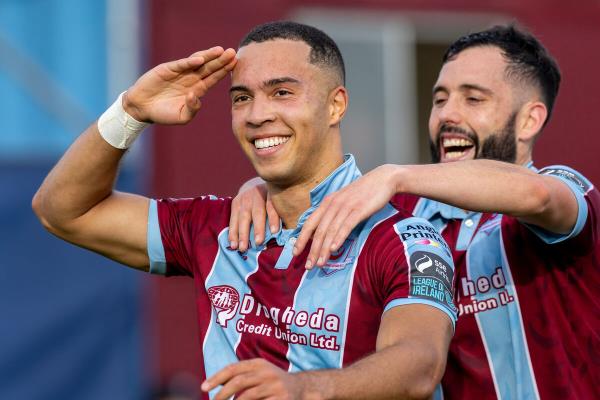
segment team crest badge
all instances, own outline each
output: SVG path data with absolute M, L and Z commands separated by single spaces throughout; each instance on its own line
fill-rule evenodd
M 239 293 L 233 287 L 226 285 L 222 285 L 218 286 L 213 286 L 207 289 L 208 295 L 213 306 L 216 312 L 216 322 L 223 327 L 227 327 L 227 322 L 232 319 L 235 315 L 239 305 Z
M 330 255 L 330 258 L 326 265 L 321 269 L 323 274 L 327 276 L 344 269 L 349 265 L 353 263 L 355 259 L 353 251 L 356 242 L 355 239 L 348 239 L 338 250 Z

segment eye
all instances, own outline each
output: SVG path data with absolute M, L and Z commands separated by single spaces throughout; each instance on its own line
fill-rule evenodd
M 277 97 L 283 97 L 292 94 L 289 90 L 285 89 L 278 89 L 274 92 L 274 96 Z
M 436 106 L 440 106 L 444 104 L 446 102 L 447 98 L 443 97 L 435 97 L 433 100 L 433 105 Z
M 467 101 L 470 103 L 475 104 L 480 103 L 484 100 L 481 98 L 472 96 L 468 96 L 470 97 L 467 97 Z
M 234 96 L 232 100 L 233 103 L 238 103 L 245 102 L 249 100 L 250 100 L 250 96 L 249 96 L 246 94 L 239 94 L 241 95 Z

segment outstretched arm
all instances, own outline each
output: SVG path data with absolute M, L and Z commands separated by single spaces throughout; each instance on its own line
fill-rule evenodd
M 202 386 L 203 391 L 211 391 L 219 385 L 223 385 L 214 400 L 225 400 L 237 393 L 242 393 L 236 398 L 243 400 L 270 398 L 316 399 L 425 399 L 431 397 L 444 372 L 448 348 L 452 333 L 451 321 L 443 312 L 428 305 L 416 304 L 392 308 L 383 315 L 377 340 L 377 349 L 375 353 L 346 368 L 335 370 L 321 370 L 290 374 L 262 359 L 243 361 L 226 367 L 205 381 Z
M 472 160 L 441 164 L 415 165 L 384 165 L 373 170 L 352 184 L 325 199 L 319 209 L 314 212 L 305 224 L 296 245 L 296 255 L 305 247 L 309 239 L 313 238 L 307 266 L 316 265 L 322 266 L 328 260 L 330 252 L 337 249 L 356 225 L 382 207 L 397 193 L 408 193 L 442 202 L 460 208 L 473 211 L 499 213 L 513 216 L 526 223 L 534 225 L 554 233 L 569 233 L 576 223 L 578 210 L 577 200 L 566 184 L 553 177 L 536 174 L 524 167 L 492 160 Z
M 147 269 L 149 262 L 146 252 L 146 229 L 148 209 L 148 199 L 136 195 L 120 193 L 113 190 L 119 163 L 126 150 L 113 147 L 101 135 L 95 122 L 77 139 L 48 175 L 33 198 L 32 207 L 44 226 L 51 232 L 65 240 L 97 252 L 122 263 L 136 268 Z M 235 50 L 215 47 L 183 59 L 162 64 L 145 73 L 123 96 L 122 107 L 130 116 L 139 121 L 167 124 L 185 124 L 192 119 L 200 107 L 200 99 L 207 90 L 224 77 L 235 66 Z
M 311 250 L 307 259 L 307 267 L 322 266 L 329 258 L 331 252 L 337 250 L 357 224 L 379 210 L 397 193 L 407 193 L 436 200 L 460 208 L 473 211 L 499 213 L 513 216 L 526 223 L 538 226 L 550 232 L 563 234 L 572 231 L 577 219 L 578 209 L 576 198 L 566 184 L 551 176 L 540 175 L 520 166 L 492 160 L 474 160 L 442 164 L 414 165 L 384 165 L 376 168 L 352 184 L 325 198 L 322 204 L 305 223 L 294 250 L 297 256 L 312 237 Z M 230 240 L 237 241 L 241 246 L 247 247 L 249 227 L 251 222 L 257 227 L 264 227 L 264 203 L 260 194 L 264 189 L 259 181 L 250 181 L 241 189 L 237 198 L 237 207 L 231 210 L 240 217 L 232 216 L 230 230 Z M 272 210 L 268 216 L 274 220 L 276 216 Z

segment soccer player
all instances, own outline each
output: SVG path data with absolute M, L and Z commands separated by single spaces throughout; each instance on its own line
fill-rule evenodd
M 328 194 L 341 189 L 360 176 L 353 157 L 342 153 L 339 125 L 347 107 L 343 60 L 335 43 L 320 30 L 296 23 L 278 22 L 257 27 L 242 40 L 238 51 L 216 47 L 158 66 L 146 73 L 77 139 L 44 181 L 33 201 L 33 208 L 45 226 L 59 237 L 135 268 L 167 275 L 189 275 L 195 281 L 202 348 L 205 398 L 226 399 L 237 393 L 239 399 L 278 398 L 429 398 L 443 374 L 456 311 L 452 301 L 453 265 L 449 248 L 430 223 L 387 205 L 353 232 L 328 264 L 308 272 L 304 267 L 308 251 L 295 256 L 291 253 L 302 225 Z M 122 155 L 147 123 L 180 124 L 189 122 L 200 108 L 200 98 L 231 70 L 233 76 L 230 90 L 233 134 L 259 174 L 264 180 L 283 225 L 263 239 L 265 243 L 243 252 L 228 247 L 228 228 L 231 200 L 209 196 L 192 199 L 149 200 L 140 196 L 114 192 L 113 185 Z
M 449 47 L 443 59 L 443 65 L 433 89 L 433 101 L 429 124 L 433 160 L 439 164 L 402 166 L 386 165 L 375 169 L 357 181 L 325 199 L 304 225 L 294 251 L 300 252 L 312 238 L 307 267 L 323 265 L 357 223 L 383 206 L 396 194 L 393 203 L 429 220 L 451 246 L 456 266 L 456 297 L 459 317 L 442 386 L 445 399 L 597 399 L 600 376 L 600 303 L 597 296 L 600 285 L 600 196 L 597 189 L 580 173 L 568 167 L 556 165 L 538 169 L 533 166 L 532 151 L 537 136 L 549 120 L 560 83 L 560 74 L 556 63 L 536 38 L 511 26 L 499 26 L 462 37 Z M 261 191 L 249 190 L 234 205 L 243 211 L 234 213 L 230 233 L 235 244 L 245 248 L 251 210 L 259 224 L 264 202 Z M 270 222 L 276 221 L 275 210 L 269 208 Z

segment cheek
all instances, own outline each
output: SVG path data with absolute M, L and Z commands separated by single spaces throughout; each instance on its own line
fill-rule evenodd
M 232 120 L 231 124 L 233 135 L 240 143 L 244 137 L 244 132 L 245 132 L 244 128 L 245 126 L 244 122 L 244 118 L 241 111 L 237 110 L 232 110 L 231 114 Z
M 437 132 L 439 129 L 439 119 L 435 110 L 436 109 L 432 109 L 430 115 L 428 122 L 429 136 L 431 140 L 435 140 L 436 135 L 437 137 Z

